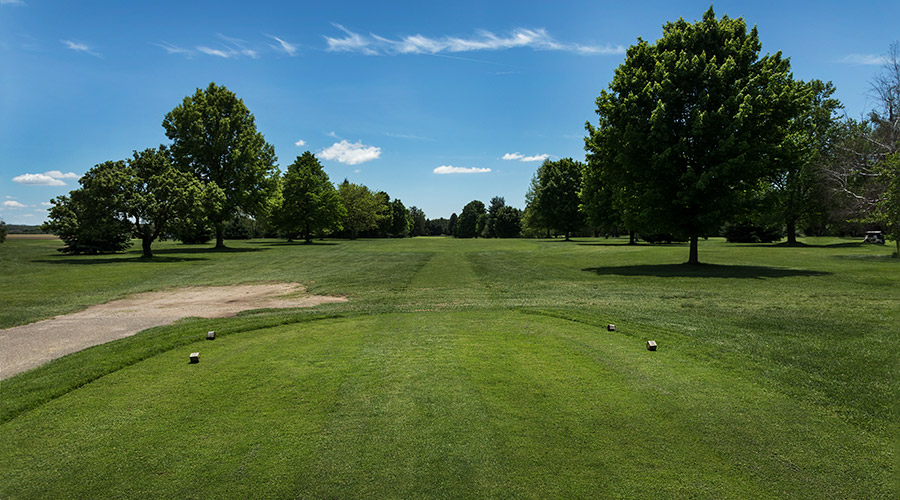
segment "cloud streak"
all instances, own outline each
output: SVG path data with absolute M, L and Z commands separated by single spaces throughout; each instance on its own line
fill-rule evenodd
M 530 162 L 543 161 L 549 158 L 550 154 L 542 154 L 530 156 L 526 156 L 518 152 L 514 153 L 506 153 L 502 158 L 503 160 L 512 161 L 516 160 L 524 162 Z
M 273 49 L 283 52 L 290 56 L 295 56 L 298 51 L 298 47 L 294 44 L 289 43 L 282 39 L 273 35 L 265 35 L 268 37 L 278 42 L 278 45 L 270 44 Z
M 321 151 L 318 156 L 326 160 L 334 160 L 349 165 L 354 165 L 363 163 L 374 160 L 380 157 L 381 153 L 381 147 L 363 145 L 361 142 L 351 143 L 346 140 L 342 140 Z
M 535 50 L 571 52 L 586 55 L 616 55 L 625 53 L 625 48 L 620 45 L 597 46 L 558 42 L 544 29 L 532 29 L 518 28 L 505 35 L 498 35 L 488 31 L 482 31 L 471 37 L 460 37 L 444 36 L 435 38 L 419 34 L 403 36 L 399 39 L 391 39 L 374 34 L 364 35 L 354 32 L 339 24 L 333 25 L 345 33 L 344 37 L 333 37 L 325 36 L 328 51 L 337 52 L 354 52 L 371 55 L 425 54 L 436 55 L 446 53 L 459 53 L 479 51 L 493 51 L 520 48 L 528 48 Z
M 863 65 L 882 65 L 887 63 L 888 59 L 887 56 L 870 54 L 858 54 L 854 53 L 846 56 L 837 62 L 848 64 Z
M 202 45 L 197 45 L 192 49 L 179 46 L 169 42 L 163 41 L 154 45 L 163 49 L 169 54 L 183 55 L 190 58 L 199 53 L 216 57 L 227 59 L 233 59 L 243 57 L 249 57 L 255 59 L 260 58 L 260 51 L 248 42 L 241 39 L 229 37 L 222 34 L 217 34 L 219 41 L 214 44 Z M 280 51 L 286 51 L 286 48 L 278 48 L 270 44 L 270 46 Z M 293 48 L 289 43 L 287 45 Z
M 95 57 L 102 58 L 101 54 L 97 52 L 92 50 L 89 46 L 83 43 L 70 40 L 60 40 L 68 49 L 73 50 L 77 52 L 81 52 L 86 53 Z
M 9 200 L 2 202 L 2 206 L 8 208 L 26 208 L 27 206 L 17 201 Z
M 445 166 L 440 166 L 433 169 L 433 174 L 441 175 L 454 174 L 484 173 L 491 172 L 491 168 L 467 167 L 457 167 L 449 165 L 443 165 Z

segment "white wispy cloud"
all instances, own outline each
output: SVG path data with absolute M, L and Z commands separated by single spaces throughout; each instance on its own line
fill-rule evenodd
M 78 177 L 74 172 L 63 173 L 59 171 L 49 171 L 42 174 L 34 174 L 28 173 L 17 176 L 12 179 L 12 181 L 21 184 L 30 185 L 53 186 L 63 186 L 68 185 L 62 180 L 67 179 L 77 179 Z
M 858 54 L 854 53 L 846 56 L 837 62 L 843 63 L 861 65 L 882 65 L 886 63 L 888 59 L 885 55 L 863 54 Z
M 228 58 L 236 56 L 237 52 L 230 50 L 216 49 L 204 46 L 198 46 L 197 49 L 200 52 L 208 55 L 212 55 L 224 58 Z
M 306 141 L 300 139 L 295 142 L 295 144 L 296 146 L 301 147 L 305 145 L 306 145 Z
M 391 39 L 374 34 L 364 35 L 354 32 L 339 24 L 333 24 L 346 35 L 341 38 L 325 36 L 329 51 L 342 52 L 357 52 L 368 55 L 421 54 L 432 54 L 503 50 L 517 48 L 530 48 L 534 50 L 547 50 L 572 52 L 587 55 L 625 54 L 625 48 L 620 45 L 595 46 L 558 42 L 544 29 L 532 29 L 518 28 L 504 36 L 487 31 L 482 31 L 472 37 L 460 37 L 444 36 L 435 38 L 419 34 L 403 36 L 399 39 Z
M 83 43 L 70 40 L 60 40 L 67 48 L 79 52 L 83 52 L 96 57 L 102 58 L 101 54 L 93 50 L 87 45 Z
M 370 45 L 372 38 L 366 38 L 347 29 L 339 24 L 332 24 L 347 35 L 343 38 L 334 38 L 325 36 L 329 51 L 360 52 L 367 55 L 376 55 L 378 52 L 368 47 Z
M 40 204 L 43 206 L 52 206 L 52 203 L 50 202 L 41 202 Z
M 153 44 L 164 49 L 167 53 L 172 54 L 182 54 L 190 57 L 194 55 L 195 51 L 186 48 L 180 47 L 165 41 L 160 42 L 162 43 Z
M 381 147 L 363 145 L 361 142 L 351 143 L 346 140 L 342 140 L 336 143 L 320 152 L 318 156 L 326 160 L 334 160 L 349 165 L 354 165 L 370 161 L 379 158 L 381 154 Z
M 528 162 L 543 161 L 549 158 L 550 154 L 542 154 L 530 156 L 526 156 L 518 152 L 514 153 L 507 153 L 501 158 L 504 160 L 516 160 L 524 162 Z
M 292 44 L 280 38 L 273 35 L 265 35 L 268 37 L 277 41 L 279 45 L 270 44 L 270 48 L 271 47 L 276 50 L 282 51 L 291 56 L 295 56 L 298 51 L 298 47 L 294 44 Z
M 224 58 L 250 57 L 255 59 L 259 57 L 259 51 L 251 46 L 249 42 L 241 39 L 229 37 L 222 34 L 218 34 L 219 41 L 215 46 L 205 45 L 200 45 L 195 47 L 195 51 L 208 55 Z M 193 52 L 168 43 L 169 46 L 163 45 L 158 45 L 171 53 L 179 53 L 187 55 L 191 55 Z
M 0 0 L 0 5 L 25 5 L 25 2 L 21 0 Z
M 2 203 L 2 206 L 8 208 L 26 208 L 27 206 L 17 201 L 11 200 L 7 200 Z
M 433 174 L 443 175 L 446 174 L 456 174 L 479 173 L 484 173 L 491 172 L 491 168 L 467 167 L 457 167 L 449 165 L 440 166 L 433 169 Z
M 400 133 L 384 132 L 384 135 L 388 137 L 403 139 L 412 140 L 423 141 L 427 141 L 431 142 L 435 139 L 428 137 L 420 136 L 413 134 L 404 134 Z

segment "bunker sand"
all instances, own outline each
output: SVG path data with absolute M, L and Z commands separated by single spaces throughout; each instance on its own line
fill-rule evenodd
M 0 380 L 45 363 L 56 358 L 99 344 L 133 335 L 144 329 L 169 324 L 185 317 L 219 318 L 232 316 L 248 309 L 310 307 L 326 303 L 345 302 L 347 298 L 341 297 L 304 295 L 305 287 L 295 283 L 279 283 L 209 287 L 190 287 L 138 294 L 127 298 L 89 307 L 83 311 L 59 316 L 26 325 L 0 330 Z

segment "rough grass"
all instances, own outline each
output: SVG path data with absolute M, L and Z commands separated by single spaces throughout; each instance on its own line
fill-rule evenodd
M 422 239 L 341 242 L 308 246 L 269 241 L 234 243 L 230 253 L 172 244 L 160 245 L 160 261 L 144 262 L 135 253 L 95 257 L 56 256 L 49 241 L 11 241 L 1 248 L 0 302 L 16 306 L 0 312 L 0 326 L 12 326 L 136 292 L 181 285 L 298 280 L 314 293 L 349 294 L 350 302 L 308 310 L 261 311 L 223 320 L 187 320 L 68 356 L 0 383 L 0 498 L 170 497 L 199 498 L 473 498 L 683 498 L 896 498 L 896 421 L 900 264 L 883 249 L 835 239 L 809 239 L 806 247 L 732 245 L 714 239 L 701 245 L 702 266 L 681 266 L 688 250 L 682 246 L 627 246 L 616 240 L 559 241 Z M 215 342 L 200 341 L 209 327 L 220 333 Z M 655 354 L 643 349 L 650 337 L 661 345 Z M 191 351 L 201 351 L 200 365 L 186 363 Z M 617 323 L 618 332 L 605 332 L 607 322 Z

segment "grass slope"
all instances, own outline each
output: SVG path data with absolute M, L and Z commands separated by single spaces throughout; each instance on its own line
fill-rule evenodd
M 308 310 L 262 311 L 224 320 L 188 320 L 77 353 L 0 383 L 0 498 L 168 497 L 201 498 L 318 498 L 501 497 L 894 498 L 900 266 L 879 247 L 864 247 L 833 239 L 807 240 L 808 247 L 729 245 L 712 239 L 701 247 L 702 267 L 681 266 L 686 247 L 624 246 L 621 241 L 464 241 L 422 238 L 306 246 L 269 241 L 236 243 L 232 252 L 211 252 L 204 248 L 162 244 L 160 262 L 142 262 L 132 253 L 109 257 L 53 256 L 53 242 L 15 241 L 1 247 L 0 301 L 17 305 L 0 313 L 0 324 L 7 327 L 139 291 L 186 285 L 280 280 L 304 282 L 314 293 L 346 293 L 352 301 Z M 221 334 L 215 342 L 200 341 L 208 327 Z M 187 352 L 201 351 L 201 364 L 187 365 Z M 661 343 L 658 353 L 643 349 L 648 337 Z M 615 334 L 602 329 L 608 321 L 619 325 Z

